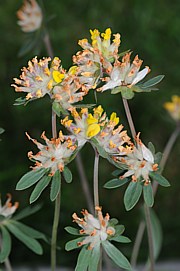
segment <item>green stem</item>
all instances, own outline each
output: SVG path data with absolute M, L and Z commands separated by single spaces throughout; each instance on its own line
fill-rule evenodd
M 146 221 L 147 233 L 148 238 L 149 250 L 150 266 L 150 270 L 153 271 L 154 271 L 155 262 L 154 261 L 154 248 L 153 241 L 152 226 L 150 214 L 150 210 L 148 206 L 145 203 L 144 205 L 145 217 Z
M 54 218 L 52 231 L 51 248 L 51 271 L 55 271 L 56 269 L 56 255 L 57 239 L 57 234 L 59 221 L 60 213 L 60 207 L 61 197 L 60 193 L 61 195 L 60 191 L 56 199 L 55 203 Z
M 129 107 L 127 99 L 123 98 L 122 98 L 125 111 L 129 125 L 131 132 L 131 133 L 134 139 L 136 136 L 136 132 L 132 117 Z
M 99 160 L 99 154 L 97 150 L 98 149 L 95 149 L 95 153 L 94 168 L 94 207 L 99 206 L 99 195 L 98 180 L 98 176 Z
M 6 258 L 5 262 L 4 263 L 7 271 L 13 271 L 11 264 L 9 260 L 9 258 Z

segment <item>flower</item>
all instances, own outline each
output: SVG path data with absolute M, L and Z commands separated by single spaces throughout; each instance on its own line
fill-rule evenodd
M 126 53 L 123 57 L 121 62 L 117 60 L 115 61 L 114 65 L 111 65 L 111 66 L 107 72 L 109 76 L 109 77 L 102 78 L 102 82 L 106 82 L 102 87 L 97 90 L 102 92 L 108 89 L 113 89 L 120 86 L 124 86 L 130 88 L 136 84 L 144 78 L 150 71 L 149 67 L 147 66 L 142 70 L 139 73 L 139 70 L 141 66 L 143 61 L 138 58 L 137 54 L 134 59 L 132 64 L 130 64 L 130 59 L 131 51 L 130 53 Z
M 41 8 L 40 7 L 36 1 L 37 0 L 25 0 L 23 6 L 17 12 L 17 16 L 19 20 L 18 23 L 18 25 L 20 25 L 22 29 L 22 31 L 27 32 L 31 32 L 35 31 L 41 27 L 43 17 Z
M 39 149 L 39 151 L 37 154 L 33 155 L 32 151 L 28 152 L 28 157 L 34 161 L 35 161 L 35 166 L 33 167 L 34 169 L 41 168 L 49 168 L 50 172 L 49 176 L 53 176 L 58 169 L 61 173 L 64 169 L 64 166 L 69 163 L 72 156 L 74 154 L 77 147 L 76 141 L 75 137 L 69 136 L 64 136 L 60 130 L 59 137 L 57 138 L 53 138 L 50 140 L 45 136 L 45 132 L 42 133 L 41 138 L 45 140 L 46 145 L 44 145 L 40 143 L 36 140 L 31 138 L 26 132 L 26 134 L 29 140 L 32 140 L 34 144 L 36 144 Z
M 13 87 L 15 87 L 15 91 L 18 92 L 25 92 L 29 93 L 26 96 L 26 100 L 31 100 L 35 99 L 40 98 L 47 94 L 51 97 L 52 95 L 52 90 L 54 86 L 58 84 L 64 79 L 65 73 L 64 69 L 60 66 L 60 62 L 61 62 L 59 58 L 55 57 L 51 63 L 50 69 L 48 66 L 51 59 L 50 57 L 41 59 L 38 61 L 36 56 L 35 58 L 28 62 L 28 68 L 24 67 L 22 70 L 22 74 L 20 75 L 20 79 L 14 78 L 15 84 L 12 84 Z
M 82 210 L 82 215 L 83 213 L 84 218 L 79 218 L 75 212 L 72 216 L 73 218 L 73 222 L 75 222 L 81 227 L 80 234 L 85 236 L 83 241 L 78 243 L 78 246 L 83 246 L 81 245 L 89 244 L 89 245 L 88 249 L 92 249 L 96 246 L 100 245 L 101 242 L 106 240 L 115 235 L 116 232 L 114 227 L 110 225 L 109 221 L 110 217 L 108 213 L 107 213 L 105 217 L 103 217 L 101 209 L 102 208 L 98 206 L 97 205 L 95 209 L 97 213 L 97 218 L 95 217 L 86 210 Z
M 180 121 L 180 96 L 176 95 L 173 95 L 172 98 L 172 102 L 168 102 L 164 103 L 164 108 L 168 111 L 172 118 L 176 121 Z
M 84 95 L 88 94 L 86 88 L 83 88 L 82 81 L 81 83 L 79 79 L 77 76 L 77 66 L 72 66 L 69 70 L 64 76 L 64 80 L 57 86 L 54 87 L 53 92 L 52 98 L 56 101 L 55 102 L 59 103 L 63 109 L 68 110 L 73 107 L 73 104 L 78 102 L 82 100 Z
M 131 176 L 133 181 L 143 180 L 144 182 L 148 184 L 150 182 L 149 177 L 149 173 L 153 171 L 157 171 L 158 170 L 158 166 L 159 165 L 154 162 L 154 157 L 152 153 L 142 142 L 139 138 L 140 134 L 139 132 L 136 138 L 136 142 L 137 148 L 135 145 L 131 153 L 127 154 L 128 155 L 122 158 L 114 157 L 114 159 L 117 163 L 119 161 L 127 166 L 127 170 L 124 175 L 120 177 L 122 179 Z
M 124 125 L 120 125 L 115 129 L 119 122 L 119 118 L 114 111 L 109 118 L 107 117 L 101 105 L 93 109 L 93 114 L 89 113 L 87 108 L 82 108 L 79 114 L 75 108 L 71 111 L 74 118 L 75 123 L 67 116 L 60 122 L 76 137 L 78 142 L 78 146 L 81 147 L 88 141 L 94 143 L 93 139 L 95 139 L 98 145 L 102 147 L 107 153 L 111 155 L 115 154 L 120 155 L 124 155 L 131 152 L 131 143 L 130 139 L 127 135 L 127 131 L 122 131 Z
M 12 197 L 11 194 L 7 194 L 8 199 L 7 200 L 3 206 L 2 207 L 1 198 L 0 199 L 0 215 L 4 216 L 5 217 L 9 217 L 15 212 L 19 205 L 18 201 L 17 203 L 16 201 L 13 206 L 11 202 Z

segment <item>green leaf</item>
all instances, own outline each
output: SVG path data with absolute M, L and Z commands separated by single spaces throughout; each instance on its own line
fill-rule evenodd
M 92 108 L 97 105 L 95 104 L 74 104 L 73 103 L 74 107 L 79 108 Z M 95 93 L 97 93 L 96 90 Z
M 29 206 L 25 208 L 17 214 L 16 213 L 13 217 L 13 220 L 20 220 L 35 213 L 41 209 L 42 205 L 43 204 L 40 204 L 36 205 L 32 207 Z
M 111 90 L 111 94 L 117 94 L 121 92 L 122 91 L 122 87 L 117 87 Z
M 127 211 L 131 210 L 136 204 L 138 201 L 141 195 L 142 191 L 142 186 L 138 181 L 136 182 L 131 181 L 126 190 L 124 197 L 124 201 L 125 207 Z
M 154 157 L 155 154 L 155 148 L 152 142 L 149 142 L 148 144 L 148 148 L 152 153 Z
M 162 229 L 161 224 L 156 214 L 153 209 L 150 209 L 150 212 L 152 227 L 153 243 L 154 247 L 154 258 L 157 259 L 159 255 L 162 245 Z
M 0 127 L 0 134 L 2 134 L 5 130 L 4 129 Z
M 42 255 L 43 252 L 42 247 L 39 242 L 31 237 L 28 236 L 23 232 L 16 226 L 11 223 L 7 223 L 6 226 L 11 233 L 18 239 L 23 243 L 31 250 L 35 253 L 39 255 Z
M 78 243 L 83 241 L 85 237 L 79 237 L 79 238 L 72 240 L 66 243 L 65 248 L 66 251 L 69 251 L 74 249 L 79 248 Z
M 121 267 L 127 270 L 132 270 L 131 267 L 130 263 L 129 262 L 125 256 L 113 245 L 109 242 L 107 241 L 103 241 L 105 242 L 102 242 L 103 247 L 107 254 L 112 260 L 115 263 L 120 267 Z
M 109 181 L 106 183 L 105 182 L 104 188 L 110 189 L 119 187 L 123 185 L 129 181 L 127 178 L 121 179 L 117 178 L 119 179 L 113 179 Z
M 72 174 L 70 170 L 66 165 L 64 168 L 63 174 L 64 178 L 67 183 L 71 183 L 72 181 Z
M 116 225 L 115 228 L 115 233 L 116 231 L 115 237 L 117 235 L 121 235 L 123 233 L 125 229 L 124 225 Z
M 118 224 L 118 220 L 115 218 L 111 218 L 109 221 L 108 225 L 110 226 L 114 226 Z
M 78 256 L 77 263 L 75 269 L 75 271 L 87 271 L 87 270 L 89 263 L 90 258 L 92 251 L 87 249 L 86 246 L 83 246 L 83 247 L 80 252 Z
M 3 226 L 1 226 L 1 231 L 2 235 L 1 246 L 0 259 L 0 263 L 3 263 L 9 255 L 11 251 L 11 237 L 9 233 L 5 227 Z
M 96 245 L 92 250 L 92 252 L 89 260 L 89 264 L 88 271 L 94 271 L 98 270 L 98 267 L 100 259 L 100 245 Z
M 146 204 L 148 207 L 152 207 L 154 203 L 154 199 L 152 186 L 150 182 L 149 184 L 146 185 L 145 183 L 143 186 L 143 194 L 144 200 Z
M 52 109 L 54 112 L 59 118 L 61 115 L 61 114 L 65 115 L 69 115 L 68 111 L 64 109 L 60 103 L 54 101 L 52 105 Z
M 170 186 L 170 184 L 167 179 L 166 180 L 163 176 L 156 172 L 150 172 L 150 174 L 149 174 L 152 179 L 158 182 L 161 186 L 168 187 Z
M 127 50 L 123 52 L 118 54 L 119 57 L 122 57 L 129 52 L 130 52 L 130 48 L 129 50 Z
M 29 172 L 22 176 L 22 177 L 19 181 L 16 186 L 16 190 L 23 190 L 30 187 L 36 183 L 47 173 L 47 169 L 41 168 L 42 169 L 33 170 Z
M 157 84 L 163 80 L 164 76 L 165 75 L 159 75 L 155 77 L 154 77 L 149 80 L 145 82 L 141 85 L 141 88 L 149 88 Z
M 155 161 L 154 162 L 158 164 L 160 164 L 163 154 L 161 152 L 157 152 L 159 153 L 156 153 L 154 157 Z
M 25 105 L 29 102 L 26 98 L 20 97 L 16 99 L 13 105 L 17 106 L 21 105 Z
M 61 187 L 61 175 L 59 171 L 60 170 L 57 170 L 54 175 L 53 175 L 51 184 L 50 197 L 51 201 L 54 201 L 58 195 L 60 191 Z
M 32 193 L 31 192 L 30 200 L 30 204 L 34 202 L 39 198 L 41 194 L 48 185 L 49 184 L 51 180 L 51 176 L 43 176 L 41 179 L 36 185 Z
M 66 228 L 65 226 L 65 230 L 69 233 L 73 235 L 80 235 L 79 230 L 73 227 L 69 226 L 67 226 Z
M 124 243 L 129 243 L 132 241 L 127 237 L 123 236 L 119 235 L 120 236 L 115 236 L 109 239 L 112 241 L 112 240 L 117 242 Z
M 122 175 L 123 171 L 124 170 L 117 169 L 115 170 L 111 173 L 114 177 L 118 177 L 118 176 Z
M 46 238 L 45 234 L 41 233 L 41 232 L 34 229 L 28 226 L 27 226 L 24 224 L 17 221 L 15 221 L 11 219 L 12 220 L 9 220 L 11 224 L 12 224 L 25 234 L 30 237 L 36 239 L 41 239 L 45 241 L 47 241 L 47 236 Z
M 123 89 L 121 91 L 122 97 L 125 99 L 132 99 L 134 97 L 134 93 L 132 89 L 131 88 L 123 87 Z

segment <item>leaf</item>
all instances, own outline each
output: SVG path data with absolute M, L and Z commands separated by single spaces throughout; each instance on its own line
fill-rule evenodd
M 138 201 L 141 195 L 142 191 L 142 186 L 138 181 L 136 182 L 131 181 L 126 190 L 124 197 L 124 201 L 125 207 L 127 211 L 131 210 L 136 204 Z
M 108 225 L 110 226 L 114 226 L 118 224 L 118 220 L 115 218 L 111 218 L 109 221 Z
M 144 184 L 143 187 L 143 194 L 144 200 L 146 204 L 148 207 L 152 207 L 154 203 L 154 199 L 152 187 L 151 183 L 147 184 L 148 185 Z
M 57 170 L 54 175 L 53 175 L 51 184 L 50 197 L 51 201 L 54 201 L 58 195 L 60 191 L 61 187 L 61 175 L 59 171 L 60 170 Z
M 159 220 L 156 214 L 153 209 L 150 209 L 150 212 L 152 227 L 153 243 L 154 247 L 154 258 L 157 259 L 161 249 L 162 245 L 162 228 Z
M 121 91 L 122 97 L 125 99 L 132 99 L 134 97 L 134 93 L 132 89 L 131 88 L 123 87 L 123 89 Z
M 40 204 L 36 205 L 32 207 L 29 206 L 25 208 L 17 214 L 16 213 L 13 217 L 13 220 L 20 220 L 35 213 L 41 209 L 42 205 L 43 204 Z
M 6 226 L 11 233 L 18 239 L 23 243 L 31 250 L 35 253 L 39 255 L 42 255 L 43 253 L 42 247 L 39 242 L 31 237 L 28 236 L 24 233 L 17 227 L 11 223 L 7 223 Z
M 64 168 L 63 174 L 64 178 L 67 183 L 71 183 L 72 181 L 72 174 L 70 170 L 66 165 Z
M 170 184 L 167 179 L 166 180 L 163 176 L 156 172 L 150 172 L 149 174 L 150 176 L 153 180 L 158 182 L 161 186 L 168 187 L 170 186 Z
M 121 92 L 122 91 L 122 87 L 117 87 L 111 90 L 111 94 L 117 94 Z
M 106 183 L 105 182 L 104 188 L 110 189 L 119 187 L 123 185 L 129 181 L 128 178 L 121 179 L 117 178 L 119 179 L 113 179 L 109 181 Z
M 22 177 L 19 181 L 16 186 L 16 190 L 23 190 L 30 187 L 36 183 L 47 173 L 47 169 L 41 168 L 42 169 L 33 170 L 29 172 L 22 176 Z
M 95 104 L 74 104 L 74 107 L 79 108 L 92 108 L 97 105 Z M 95 92 L 96 94 L 96 91 Z
M 66 243 L 65 248 L 66 251 L 69 251 L 74 249 L 79 248 L 79 247 L 78 243 L 83 241 L 84 239 L 84 237 L 79 237 L 79 238 L 72 240 Z
M 3 263 L 9 255 L 11 251 L 11 237 L 9 233 L 5 227 L 1 225 L 1 229 L 2 237 L 1 246 L 0 259 L 0 263 Z
M 98 267 L 100 259 L 100 245 L 96 245 L 93 249 L 89 260 L 89 264 L 88 271 L 94 271 L 98 270 Z
M 41 179 L 36 185 L 32 193 L 31 192 L 30 200 L 30 204 L 34 202 L 39 198 L 41 194 L 48 185 L 49 184 L 51 180 L 51 176 L 43 176 Z
M 163 80 L 164 76 L 165 75 L 159 75 L 155 77 L 154 77 L 149 80 L 145 82 L 139 87 L 144 88 L 146 88 L 144 89 L 149 88 L 157 84 Z
M 159 153 L 156 153 L 154 157 L 155 161 L 154 162 L 158 164 L 160 164 L 163 154 L 161 152 L 157 152 Z
M 151 152 L 153 155 L 154 157 L 155 153 L 155 148 L 152 142 L 149 142 L 148 144 L 148 148 Z
M 2 134 L 5 130 L 4 129 L 0 127 L 0 134 Z
M 122 175 L 123 171 L 124 170 L 117 169 L 115 170 L 111 173 L 114 177 L 116 177 Z
M 17 221 L 11 220 L 9 220 L 11 224 L 12 223 L 15 226 L 21 231 L 28 236 L 35 239 L 41 239 L 47 242 L 47 236 L 46 238 L 45 234 L 41 233 L 41 232 L 34 229 L 28 226 L 27 226 L 24 224 Z
M 131 266 L 129 262 L 125 256 L 113 245 L 109 242 L 107 241 L 103 241 L 105 242 L 102 242 L 103 247 L 107 254 L 113 261 L 115 263 L 120 267 L 121 267 L 128 270 L 132 270 L 131 267 Z
M 81 235 L 79 232 L 79 230 L 73 227 L 69 226 L 65 227 L 65 230 L 69 233 L 73 235 Z
M 13 105 L 17 106 L 21 105 L 25 105 L 29 102 L 26 98 L 20 97 L 16 99 Z
M 83 247 L 80 252 L 78 256 L 77 263 L 75 269 L 75 271 L 86 271 L 88 267 L 89 263 L 89 261 L 92 251 L 87 249 L 86 246 L 83 246 Z
M 122 57 L 129 52 L 130 52 L 130 48 L 129 50 L 127 50 L 123 52 L 118 54 L 119 57 Z
M 115 237 L 117 235 L 121 235 L 123 233 L 125 229 L 124 225 L 116 225 L 115 228 L 115 233 L 116 231 Z
M 123 236 L 119 235 L 120 236 L 115 236 L 109 239 L 112 241 L 120 242 L 121 243 L 129 243 L 132 241 L 127 237 Z

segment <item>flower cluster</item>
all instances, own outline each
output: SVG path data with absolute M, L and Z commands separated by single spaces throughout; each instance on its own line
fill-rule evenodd
M 102 107 L 100 106 L 93 109 L 93 114 L 89 113 L 87 108 L 82 108 L 79 114 L 76 109 L 72 109 L 72 115 L 74 119 L 74 123 L 67 115 L 61 122 L 71 133 L 75 135 L 78 141 L 78 146 L 81 147 L 88 141 L 91 141 L 92 138 L 96 139 L 98 145 L 102 147 L 108 154 L 113 155 L 111 154 L 123 155 L 131 152 L 131 142 L 128 136 L 126 131 L 122 131 L 123 127 L 122 124 L 115 128 L 119 122 L 119 118 L 114 111 L 111 115 L 110 118 L 108 118 Z
M 41 8 L 40 7 L 36 1 L 37 0 L 24 0 L 24 3 L 22 7 L 17 11 L 18 23 L 20 26 L 23 32 L 31 32 L 35 31 L 41 27 L 43 17 Z
M 180 121 L 180 96 L 174 95 L 172 97 L 172 102 L 167 102 L 164 104 L 164 108 L 168 111 L 172 118 L 176 121 Z
M 152 153 L 142 142 L 139 137 L 141 133 L 139 133 L 136 138 L 136 146 L 134 146 L 131 153 L 127 154 L 128 155 L 122 158 L 116 157 L 114 157 L 114 159 L 117 163 L 118 161 L 126 166 L 128 170 L 126 172 L 123 176 L 119 177 L 122 179 L 127 177 L 132 176 L 132 180 L 135 182 L 139 180 L 143 181 L 147 184 L 150 182 L 149 177 L 149 173 L 153 171 L 157 171 L 158 170 L 158 166 L 159 165 L 154 162 L 154 157 Z
M 78 246 L 83 246 L 81 245 L 89 244 L 89 249 L 93 249 L 94 247 L 99 245 L 101 242 L 106 240 L 115 235 L 115 229 L 113 226 L 109 225 L 109 221 L 110 217 L 107 213 L 105 217 L 103 217 L 101 209 L 98 205 L 95 209 L 97 213 L 97 218 L 95 217 L 86 210 L 83 210 L 82 213 L 84 217 L 85 218 L 79 218 L 75 212 L 72 216 L 73 218 L 73 222 L 76 222 L 80 227 L 81 228 L 80 233 L 81 234 L 85 236 L 83 241 L 78 243 Z
M 46 168 L 50 169 L 50 176 L 53 176 L 58 169 L 61 173 L 64 169 L 64 166 L 69 162 L 77 147 L 76 140 L 76 138 L 72 136 L 64 136 L 60 130 L 59 137 L 57 138 L 53 138 L 50 140 L 46 137 L 44 131 L 41 136 L 45 141 L 46 145 L 40 144 L 37 140 L 33 139 L 26 133 L 28 137 L 28 139 L 32 140 L 34 144 L 36 144 L 39 149 L 39 151 L 37 154 L 33 155 L 32 151 L 28 152 L 28 157 L 34 161 L 35 161 L 35 164 L 34 169 L 41 168 Z
M 9 217 L 14 214 L 14 213 L 18 207 L 19 205 L 19 203 L 17 202 L 14 203 L 14 206 L 11 202 L 12 197 L 11 194 L 7 194 L 7 200 L 3 206 L 1 202 L 1 197 L 0 200 L 0 215 L 4 216 L 5 217 Z

